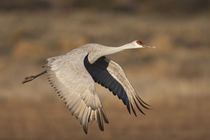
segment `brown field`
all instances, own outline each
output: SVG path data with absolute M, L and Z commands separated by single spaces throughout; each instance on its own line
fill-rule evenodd
M 51 12 L 38 12 L 26 13 L 22 12 L 0 13 L 0 68 L 1 72 L 0 83 L 0 139 L 4 140 L 11 139 L 75 139 L 138 139 L 147 140 L 158 139 L 163 140 L 174 139 L 193 139 L 200 140 L 209 139 L 210 135 L 210 64 L 210 24 L 210 20 L 204 15 L 185 18 L 173 18 L 157 16 L 149 16 L 149 17 L 134 15 L 80 11 L 80 12 L 65 13 Z M 133 85 L 139 92 L 140 96 L 153 107 L 151 110 L 146 110 L 146 116 L 140 114 L 136 117 L 127 113 L 126 108 L 122 103 L 107 90 L 97 86 L 98 92 L 101 96 L 105 110 L 110 122 L 105 128 L 105 132 L 100 132 L 95 122 L 89 125 L 89 134 L 85 135 L 79 123 L 68 111 L 64 105 L 58 98 L 53 90 L 48 84 L 45 76 L 25 85 L 20 84 L 24 77 L 42 71 L 41 65 L 45 64 L 45 59 L 52 56 L 62 54 L 85 43 L 94 42 L 108 45 L 117 46 L 138 39 L 144 41 L 156 46 L 156 49 L 143 49 L 126 51 L 110 56 L 122 66 Z

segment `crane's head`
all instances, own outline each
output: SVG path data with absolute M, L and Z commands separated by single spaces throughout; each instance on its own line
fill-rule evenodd
M 150 46 L 146 44 L 139 40 L 136 40 L 131 43 L 136 46 L 134 47 L 136 48 L 157 48 L 154 46 Z

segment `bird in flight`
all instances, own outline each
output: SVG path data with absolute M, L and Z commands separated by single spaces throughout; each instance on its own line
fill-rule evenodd
M 121 100 L 126 106 L 129 113 L 133 112 L 136 117 L 136 112 L 134 107 L 136 107 L 140 112 L 144 114 L 142 108 L 149 109 L 149 105 L 142 100 L 138 95 L 130 83 L 120 65 L 106 57 L 108 55 L 122 51 L 128 49 L 143 48 L 150 47 L 137 40 L 119 47 L 114 47 L 106 46 L 99 44 L 87 44 L 73 50 L 63 55 L 52 57 L 47 59 L 47 63 L 42 67 L 45 69 L 42 73 L 28 77 L 26 77 L 22 83 L 26 83 L 33 80 L 38 77 L 46 73 L 50 84 L 55 90 L 57 94 L 64 102 L 72 114 L 74 116 L 78 119 L 83 128 L 84 131 L 87 135 L 88 129 L 88 123 L 94 120 L 97 120 L 99 128 L 102 132 L 104 129 L 104 122 L 109 124 L 109 122 L 104 112 L 103 106 L 95 89 L 95 82 L 108 89 Z

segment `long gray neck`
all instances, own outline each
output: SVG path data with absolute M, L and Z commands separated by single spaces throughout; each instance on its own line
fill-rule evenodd
M 136 46 L 130 43 L 124 45 L 123 46 L 117 47 L 107 47 L 109 46 L 98 47 L 100 48 L 96 51 L 90 52 L 88 56 L 88 59 L 91 64 L 92 64 L 99 58 L 103 56 L 104 56 L 116 53 L 127 49 L 131 49 L 136 48 Z

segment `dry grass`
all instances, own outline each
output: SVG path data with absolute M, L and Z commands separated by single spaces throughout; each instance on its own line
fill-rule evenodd
M 78 12 L 69 14 L 49 13 L 0 13 L 0 23 L 3 28 L 0 29 L 0 69 L 2 74 L 0 80 L 0 139 L 107 139 L 204 139 L 208 139 L 210 135 L 210 125 L 209 115 L 210 98 L 209 94 L 210 60 L 209 50 L 210 42 L 209 38 L 210 30 L 209 19 L 202 17 L 197 17 L 186 19 L 178 19 L 158 17 L 145 17 L 107 13 Z M 134 117 L 129 115 L 122 103 L 112 96 L 108 91 L 98 87 L 98 90 L 101 94 L 104 106 L 111 124 L 105 126 L 105 132 L 100 132 L 95 123 L 90 125 L 88 136 L 84 135 L 78 122 L 73 118 L 64 105 L 54 94 L 52 96 L 53 91 L 48 84 L 45 76 L 33 82 L 26 85 L 21 85 L 21 82 L 24 77 L 41 71 L 41 65 L 45 63 L 45 58 L 64 53 L 76 47 L 89 42 L 94 42 L 117 46 L 134 40 L 139 39 L 144 41 L 148 41 L 152 44 L 157 46 L 157 49 L 132 50 L 123 52 L 115 55 L 111 57 L 122 65 L 126 72 L 128 77 L 136 88 L 140 91 L 140 96 L 152 105 L 152 110 L 146 111 L 147 115 L 145 116 Z
M 186 98 L 176 104 L 165 103 L 157 104 L 153 104 L 153 109 L 147 112 L 146 116 L 139 115 L 137 118 L 130 116 L 122 106 L 122 104 L 113 103 L 109 106 L 106 99 L 105 108 L 111 124 L 105 126 L 105 132 L 100 132 L 95 123 L 89 125 L 89 132 L 87 137 L 83 132 L 79 124 L 71 115 L 62 103 L 56 100 L 42 100 L 38 101 L 18 100 L 13 100 L 1 102 L 0 129 L 0 139 L 73 139 L 124 139 L 165 139 L 208 139 L 210 127 L 209 125 L 210 121 L 209 119 L 210 115 L 208 105 L 209 107 L 209 98 L 192 98 L 190 99 Z

